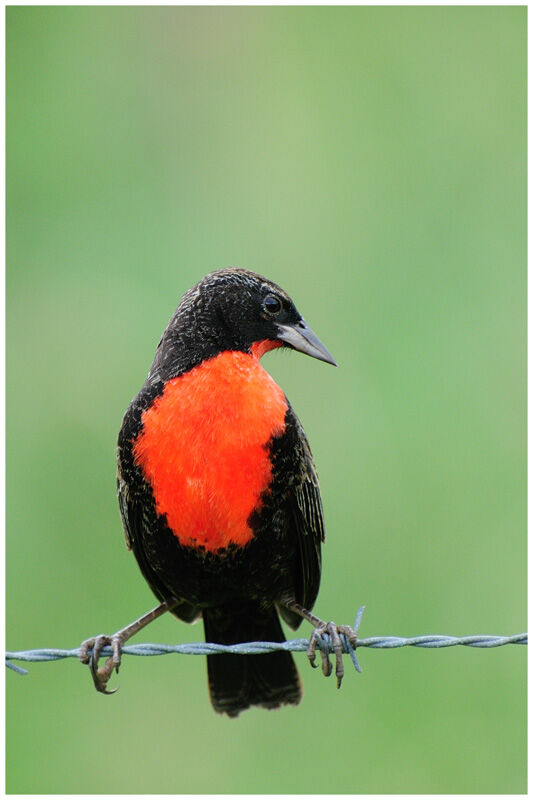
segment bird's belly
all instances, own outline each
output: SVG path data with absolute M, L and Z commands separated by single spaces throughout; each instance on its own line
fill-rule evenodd
M 262 494 L 268 490 L 272 480 L 272 466 L 268 445 L 272 437 L 283 434 L 287 402 L 283 392 L 252 355 L 233 351 L 224 353 L 167 382 L 163 392 L 143 414 L 141 431 L 133 445 L 134 458 L 152 488 L 158 514 L 165 516 L 169 528 L 182 545 L 214 552 L 230 545 L 244 546 L 254 537 L 249 522 L 250 514 L 262 506 Z

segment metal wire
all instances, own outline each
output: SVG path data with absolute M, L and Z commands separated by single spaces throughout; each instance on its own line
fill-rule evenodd
M 220 653 L 251 655 L 280 651 L 305 652 L 309 645 L 309 639 L 296 639 L 280 643 L 272 642 L 253 642 L 231 645 L 224 645 L 213 643 L 190 643 L 173 645 L 159 644 L 140 644 L 124 646 L 122 650 L 123 654 L 138 656 L 155 656 L 172 654 L 193 655 L 210 655 Z M 513 644 L 528 645 L 528 633 L 521 633 L 509 636 L 487 635 L 473 635 L 460 637 L 443 635 L 425 635 L 408 638 L 392 636 L 361 638 L 357 640 L 357 648 L 392 649 L 401 647 L 438 648 L 457 646 L 464 646 L 482 648 L 490 648 Z M 28 674 L 26 670 L 11 661 L 36 662 L 54 661 L 69 658 L 79 658 L 79 648 L 69 649 L 44 648 L 40 649 L 5 652 L 6 666 L 19 674 Z M 318 645 L 322 651 L 333 653 L 329 635 L 317 636 Z M 350 655 L 356 669 L 360 670 L 354 650 L 343 635 L 343 652 Z M 111 648 L 106 646 L 102 650 L 102 656 L 112 655 Z M 360 608 L 354 628 L 357 629 L 362 613 Z

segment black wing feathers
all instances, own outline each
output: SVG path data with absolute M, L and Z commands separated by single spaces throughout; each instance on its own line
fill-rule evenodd
M 293 457 L 292 469 L 297 471 L 297 477 L 293 482 L 286 501 L 286 511 L 288 519 L 289 535 L 296 536 L 297 546 L 297 555 L 294 574 L 295 600 L 307 609 L 311 610 L 318 594 L 321 572 L 321 544 L 325 538 L 322 506 L 319 483 L 310 448 L 301 424 L 290 406 L 286 418 L 286 434 L 292 439 Z M 295 630 L 301 622 L 301 618 L 280 606 L 280 612 L 287 623 Z

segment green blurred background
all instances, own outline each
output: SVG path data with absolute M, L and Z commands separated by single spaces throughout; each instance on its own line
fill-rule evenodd
M 233 8 L 13 7 L 7 9 L 7 647 L 73 647 L 90 634 L 115 631 L 155 603 L 124 543 L 115 495 L 115 443 L 123 412 L 144 381 L 156 344 L 182 293 L 208 271 L 231 264 L 251 268 L 282 284 L 340 363 L 337 370 L 295 354 L 272 353 L 262 362 L 289 395 L 311 441 L 321 479 L 328 537 L 317 614 L 350 623 L 359 605 L 367 604 L 361 635 L 515 633 L 525 629 L 526 477 L 525 423 L 526 229 L 526 10 L 522 7 Z M 362 676 L 349 669 L 341 691 L 297 655 L 306 691 L 302 705 L 277 712 L 249 711 L 236 721 L 215 715 L 208 702 L 204 658 L 126 659 L 113 698 L 96 695 L 87 670 L 73 660 L 32 666 L 28 677 L 7 673 L 7 791 L 14 793 L 350 792 L 512 793 L 526 790 L 526 649 L 508 647 L 490 651 L 468 649 L 361 651 Z M 202 639 L 202 628 L 167 618 L 154 623 L 137 641 L 186 642 Z

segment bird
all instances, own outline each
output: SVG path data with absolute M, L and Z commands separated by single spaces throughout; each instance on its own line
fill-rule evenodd
M 338 688 L 343 678 L 342 636 L 355 648 L 358 639 L 353 627 L 326 622 L 312 613 L 321 579 L 321 548 L 325 538 L 320 486 L 309 443 L 289 400 L 260 362 L 263 354 L 283 346 L 336 366 L 336 362 L 280 286 L 251 270 L 231 267 L 211 272 L 183 295 L 160 340 L 146 381 L 125 412 L 117 442 L 117 493 L 127 548 L 133 551 L 142 574 L 161 604 L 112 636 L 89 637 L 80 645 L 80 661 L 89 665 L 96 690 L 105 694 L 114 693 L 106 687 L 113 671 L 120 669 L 122 646 L 133 634 L 167 611 L 186 623 L 202 618 L 206 641 L 227 645 L 251 641 L 285 642 L 280 617 L 294 630 L 305 619 L 313 625 L 307 656 L 314 667 L 318 636 L 329 634 L 334 652 Z M 206 656 L 209 692 L 214 710 L 232 717 L 253 706 L 272 709 L 300 703 L 303 689 L 293 657 L 287 650 L 258 655 L 216 654 Z M 331 675 L 332 667 L 327 652 L 320 648 L 324 675 Z M 113 651 L 103 666 L 99 666 L 101 651 L 108 644 Z

